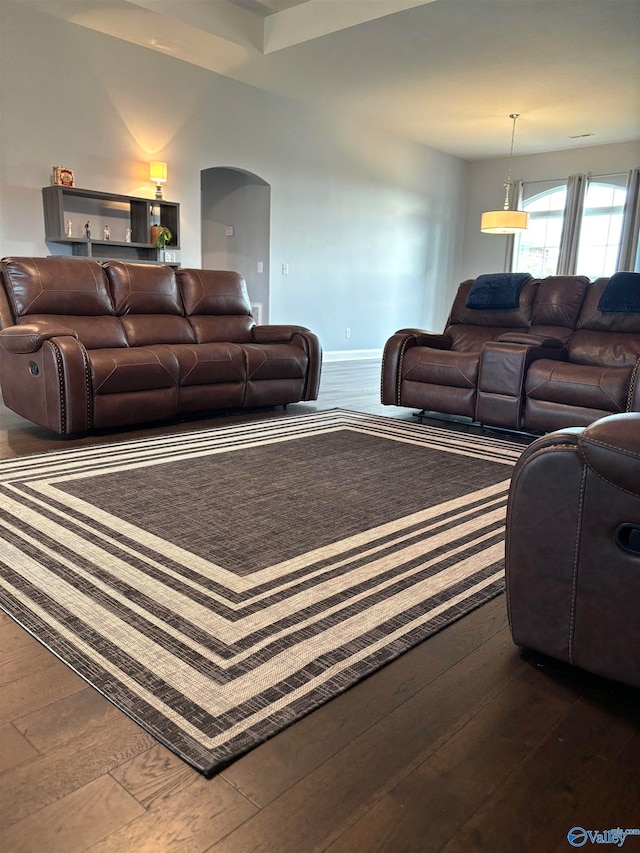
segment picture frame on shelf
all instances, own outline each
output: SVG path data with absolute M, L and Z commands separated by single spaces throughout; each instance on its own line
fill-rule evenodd
M 64 166 L 53 166 L 53 182 L 55 186 L 75 187 L 75 175 L 73 170 Z

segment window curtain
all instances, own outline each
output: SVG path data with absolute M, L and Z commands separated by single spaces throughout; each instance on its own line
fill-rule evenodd
M 511 210 L 522 210 L 522 206 L 524 201 L 524 182 L 521 180 L 517 181 L 513 181 L 510 190 L 510 195 L 509 202 Z M 505 255 L 504 272 L 514 271 L 516 243 L 516 235 L 510 234 L 507 238 Z
M 627 182 L 627 193 L 624 211 L 620 248 L 616 268 L 618 270 L 632 271 L 640 269 L 640 259 L 638 251 L 638 246 L 640 223 L 640 169 L 636 168 L 630 171 Z
M 588 179 L 587 174 L 575 174 L 570 176 L 567 182 L 567 192 L 561 237 L 557 271 L 557 275 L 576 275 L 580 223 L 582 218 Z

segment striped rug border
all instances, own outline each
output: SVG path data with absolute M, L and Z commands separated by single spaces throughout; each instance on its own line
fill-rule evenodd
M 0 539 L 4 545 L 0 563 L 0 606 L 70 667 L 168 747 L 208 776 L 451 622 L 498 594 L 503 588 L 502 558 L 504 522 L 510 470 L 524 448 L 514 442 L 344 410 L 326 411 L 58 451 L 0 461 Z M 83 506 L 55 488 L 58 481 L 244 449 L 345 429 L 504 466 L 504 477 L 495 486 L 472 489 L 462 497 L 346 540 L 243 578 L 165 544 L 133 528 L 115 536 L 107 514 L 93 521 Z M 266 677 L 270 660 L 284 660 L 293 653 L 295 659 L 283 678 Z M 173 661 L 180 673 L 167 681 L 155 663 L 154 654 Z M 204 630 L 200 620 L 205 612 L 216 629 Z M 77 599 L 64 602 L 69 589 Z M 318 594 L 321 608 L 308 597 Z M 221 695 L 208 695 L 215 684 Z M 144 591 L 134 583 L 144 577 Z

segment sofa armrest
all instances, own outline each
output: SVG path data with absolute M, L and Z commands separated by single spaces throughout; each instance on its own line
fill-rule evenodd
M 595 474 L 615 487 L 640 498 L 640 413 L 623 413 L 604 417 L 594 422 L 583 430 L 578 441 L 579 446 L 586 463 Z
M 496 341 L 487 342 L 483 346 L 479 369 L 475 419 L 484 424 L 517 430 L 521 428 L 522 413 L 524 405 L 524 387 L 527 370 L 531 363 L 539 359 L 566 360 L 567 351 L 559 340 L 546 338 L 537 339 L 532 335 L 530 340 L 526 335 L 506 334 Z
M 426 330 L 408 328 L 396 331 L 396 335 L 411 335 L 416 339 L 413 345 L 429 347 L 439 349 L 447 350 L 451 349 L 453 342 L 450 336 Z
M 251 333 L 255 342 L 261 344 L 276 343 L 291 343 L 295 335 L 309 333 L 308 329 L 300 326 L 286 325 L 264 325 L 260 326 L 252 326 Z
M 548 344 L 539 344 L 533 341 L 525 343 L 501 340 L 489 342 L 483 346 L 480 365 L 478 385 L 479 389 L 493 393 L 514 395 L 521 392 L 527 368 L 532 362 L 542 358 L 557 360 L 566 360 L 567 352 L 560 341 L 555 340 L 555 346 Z
M 383 353 L 381 376 L 381 402 L 385 405 L 401 405 L 400 396 L 402 381 L 402 364 L 404 355 L 407 350 L 415 346 L 422 346 L 450 350 L 452 345 L 452 339 L 448 336 L 418 329 L 400 329 L 386 341 Z
M 307 357 L 307 367 L 304 392 L 301 400 L 305 401 L 318 399 L 322 359 L 322 352 L 318 337 L 305 327 L 290 325 L 265 325 L 252 327 L 251 331 L 254 342 L 263 345 L 283 343 L 298 347 L 304 351 Z
M 77 332 L 62 326 L 50 326 L 28 325 L 13 325 L 0 331 L 0 344 L 5 350 L 15 353 L 33 353 L 41 349 L 44 341 L 60 337 L 69 337 L 78 338 Z
M 498 338 L 498 342 L 514 343 L 523 345 L 556 348 L 561 348 L 564 346 L 561 340 L 556 338 L 535 334 L 512 332 L 514 333 L 505 333 Z
M 91 428 L 93 416 L 92 408 L 93 396 L 91 371 L 87 350 L 74 334 L 55 336 L 54 331 L 60 332 L 61 326 L 56 330 L 51 326 L 52 335 L 31 350 L 15 351 L 0 345 L 0 373 L 4 403 L 7 407 L 31 421 L 61 434 L 83 432 Z M 8 341 L 21 341 L 21 336 L 16 333 L 5 335 L 11 329 L 21 329 L 26 327 L 9 327 L 0 334 L 0 341 L 4 344 Z

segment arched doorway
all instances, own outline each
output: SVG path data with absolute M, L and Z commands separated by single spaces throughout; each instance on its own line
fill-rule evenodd
M 270 185 L 257 175 L 239 169 L 227 167 L 212 167 L 201 172 L 201 202 L 202 266 L 206 269 L 218 269 L 235 270 L 243 275 L 247 284 L 257 323 L 269 323 L 269 256 L 270 234 Z

